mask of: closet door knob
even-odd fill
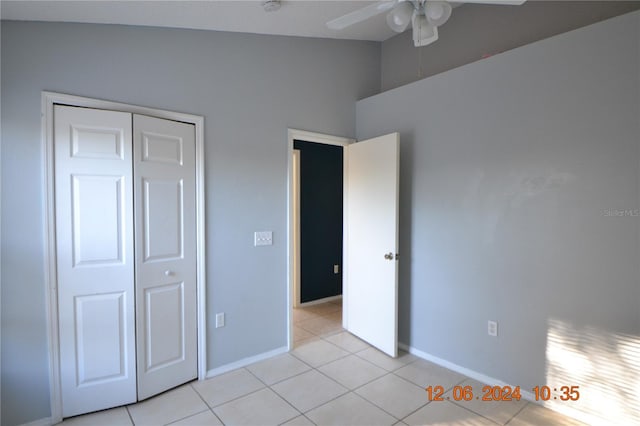
[[[170,270],[167,270],[164,272],[165,276],[172,276],[173,274],[174,273]]]

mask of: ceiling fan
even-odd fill
[[[394,31],[400,33],[405,31],[411,23],[413,30],[413,40],[416,47],[425,46],[436,41],[438,37],[438,27],[444,24],[450,17],[452,10],[452,6],[448,1],[434,0],[388,0],[377,2],[327,22],[327,27],[334,30],[341,30],[357,23],[364,21],[382,13],[389,11],[386,18],[388,26]],[[527,0],[463,0],[464,3],[472,3],[506,5],[522,5]]]

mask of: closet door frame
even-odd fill
[[[59,351],[57,283],[54,174],[54,105],[58,104],[139,114],[188,123],[195,125],[195,143],[196,229],[196,281],[197,303],[197,365],[198,381],[206,378],[206,306],[205,217],[205,194],[204,185],[205,179],[204,156],[204,117],[200,116],[103,100],[45,91],[41,96],[43,165],[43,182],[46,194],[45,199],[45,255],[46,263],[45,274],[47,330],[49,353],[49,370],[51,421],[54,425],[62,420],[62,396]]]

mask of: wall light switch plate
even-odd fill
[[[259,232],[255,232],[254,235],[254,246],[268,246],[273,245],[273,240],[272,231],[263,231]]]
[[[224,327],[225,325],[225,314],[223,313],[217,313],[215,319],[216,322],[215,325],[216,328]]]
[[[497,337],[498,335],[498,323],[495,321],[488,320],[488,335],[493,337]]]

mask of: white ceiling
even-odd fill
[[[72,1],[51,0],[39,1],[14,1],[0,0],[0,15],[2,19],[135,25],[182,28],[296,36],[382,41],[396,34],[385,24],[385,13],[341,31],[331,31],[324,25],[327,21],[374,2],[370,1],[316,1],[308,0],[282,1],[280,10],[268,13],[263,10],[262,1],[237,0],[233,1],[198,1],[184,0],[162,1],[114,1],[94,0]]]

